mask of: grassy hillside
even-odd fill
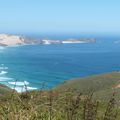
[[[13,91],[14,90],[12,90],[8,87],[4,85],[0,84],[0,101],[7,101],[10,97]]]
[[[119,84],[120,86],[120,73],[118,72],[114,72],[112,73],[104,74],[96,75],[88,77],[75,79],[67,81],[66,81],[62,84],[56,88],[57,90],[61,91],[65,91],[67,89],[72,89],[78,92],[85,93],[83,94],[88,94],[89,92],[93,92],[96,97],[101,97],[102,99],[105,98],[107,99],[113,92],[116,92],[118,95],[120,90]]]
[[[0,84],[0,96],[8,94],[12,92],[12,90],[8,87],[4,85]]]

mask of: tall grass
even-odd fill
[[[60,93],[53,90],[47,91],[45,91],[41,89],[40,91],[34,91],[30,92],[18,93],[14,91],[8,96],[6,96],[6,102],[5,100],[1,100],[0,103],[0,120],[120,120],[119,112],[119,108],[116,106],[115,95],[115,93],[108,102],[106,105],[106,103],[102,103],[99,101],[93,99],[93,94],[87,95],[85,96],[80,93],[79,94],[75,94],[73,91],[69,90],[63,93]]]

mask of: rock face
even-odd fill
[[[26,43],[23,41],[25,41],[24,38],[23,38],[19,36],[14,35],[0,34],[0,45],[3,46],[11,46],[24,44]]]
[[[9,46],[22,45],[31,45],[35,44],[33,45],[41,44],[41,41],[40,40],[36,40],[31,38],[24,37],[15,35],[4,34],[0,34],[0,46]]]

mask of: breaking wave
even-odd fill
[[[7,74],[7,71],[1,71],[0,74],[1,75]]]
[[[16,91],[22,93],[20,92],[25,92],[26,90],[31,91],[32,90],[36,90],[38,88],[30,87],[20,86],[22,87],[18,86],[16,86],[15,89]],[[12,89],[14,89],[13,87]]]
[[[15,79],[10,77],[7,76],[9,75],[5,75],[8,73],[7,69],[9,68],[7,67],[3,64],[1,64],[0,67],[0,83],[6,85],[12,89],[14,89],[18,92],[25,92],[26,90],[30,91],[31,90],[36,90],[37,88],[29,86],[29,82],[27,81],[15,81]]]
[[[22,86],[29,85],[29,82],[25,81],[21,82],[8,82],[9,84],[18,86]]]

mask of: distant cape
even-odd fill
[[[92,38],[88,38],[74,39],[60,40],[52,40],[46,39],[38,40],[25,37],[16,35],[4,34],[0,34],[0,46],[8,46],[23,45],[31,45],[46,44],[65,44],[72,43],[70,44],[78,43],[76,44],[81,43],[91,43],[96,42],[96,39]]]

